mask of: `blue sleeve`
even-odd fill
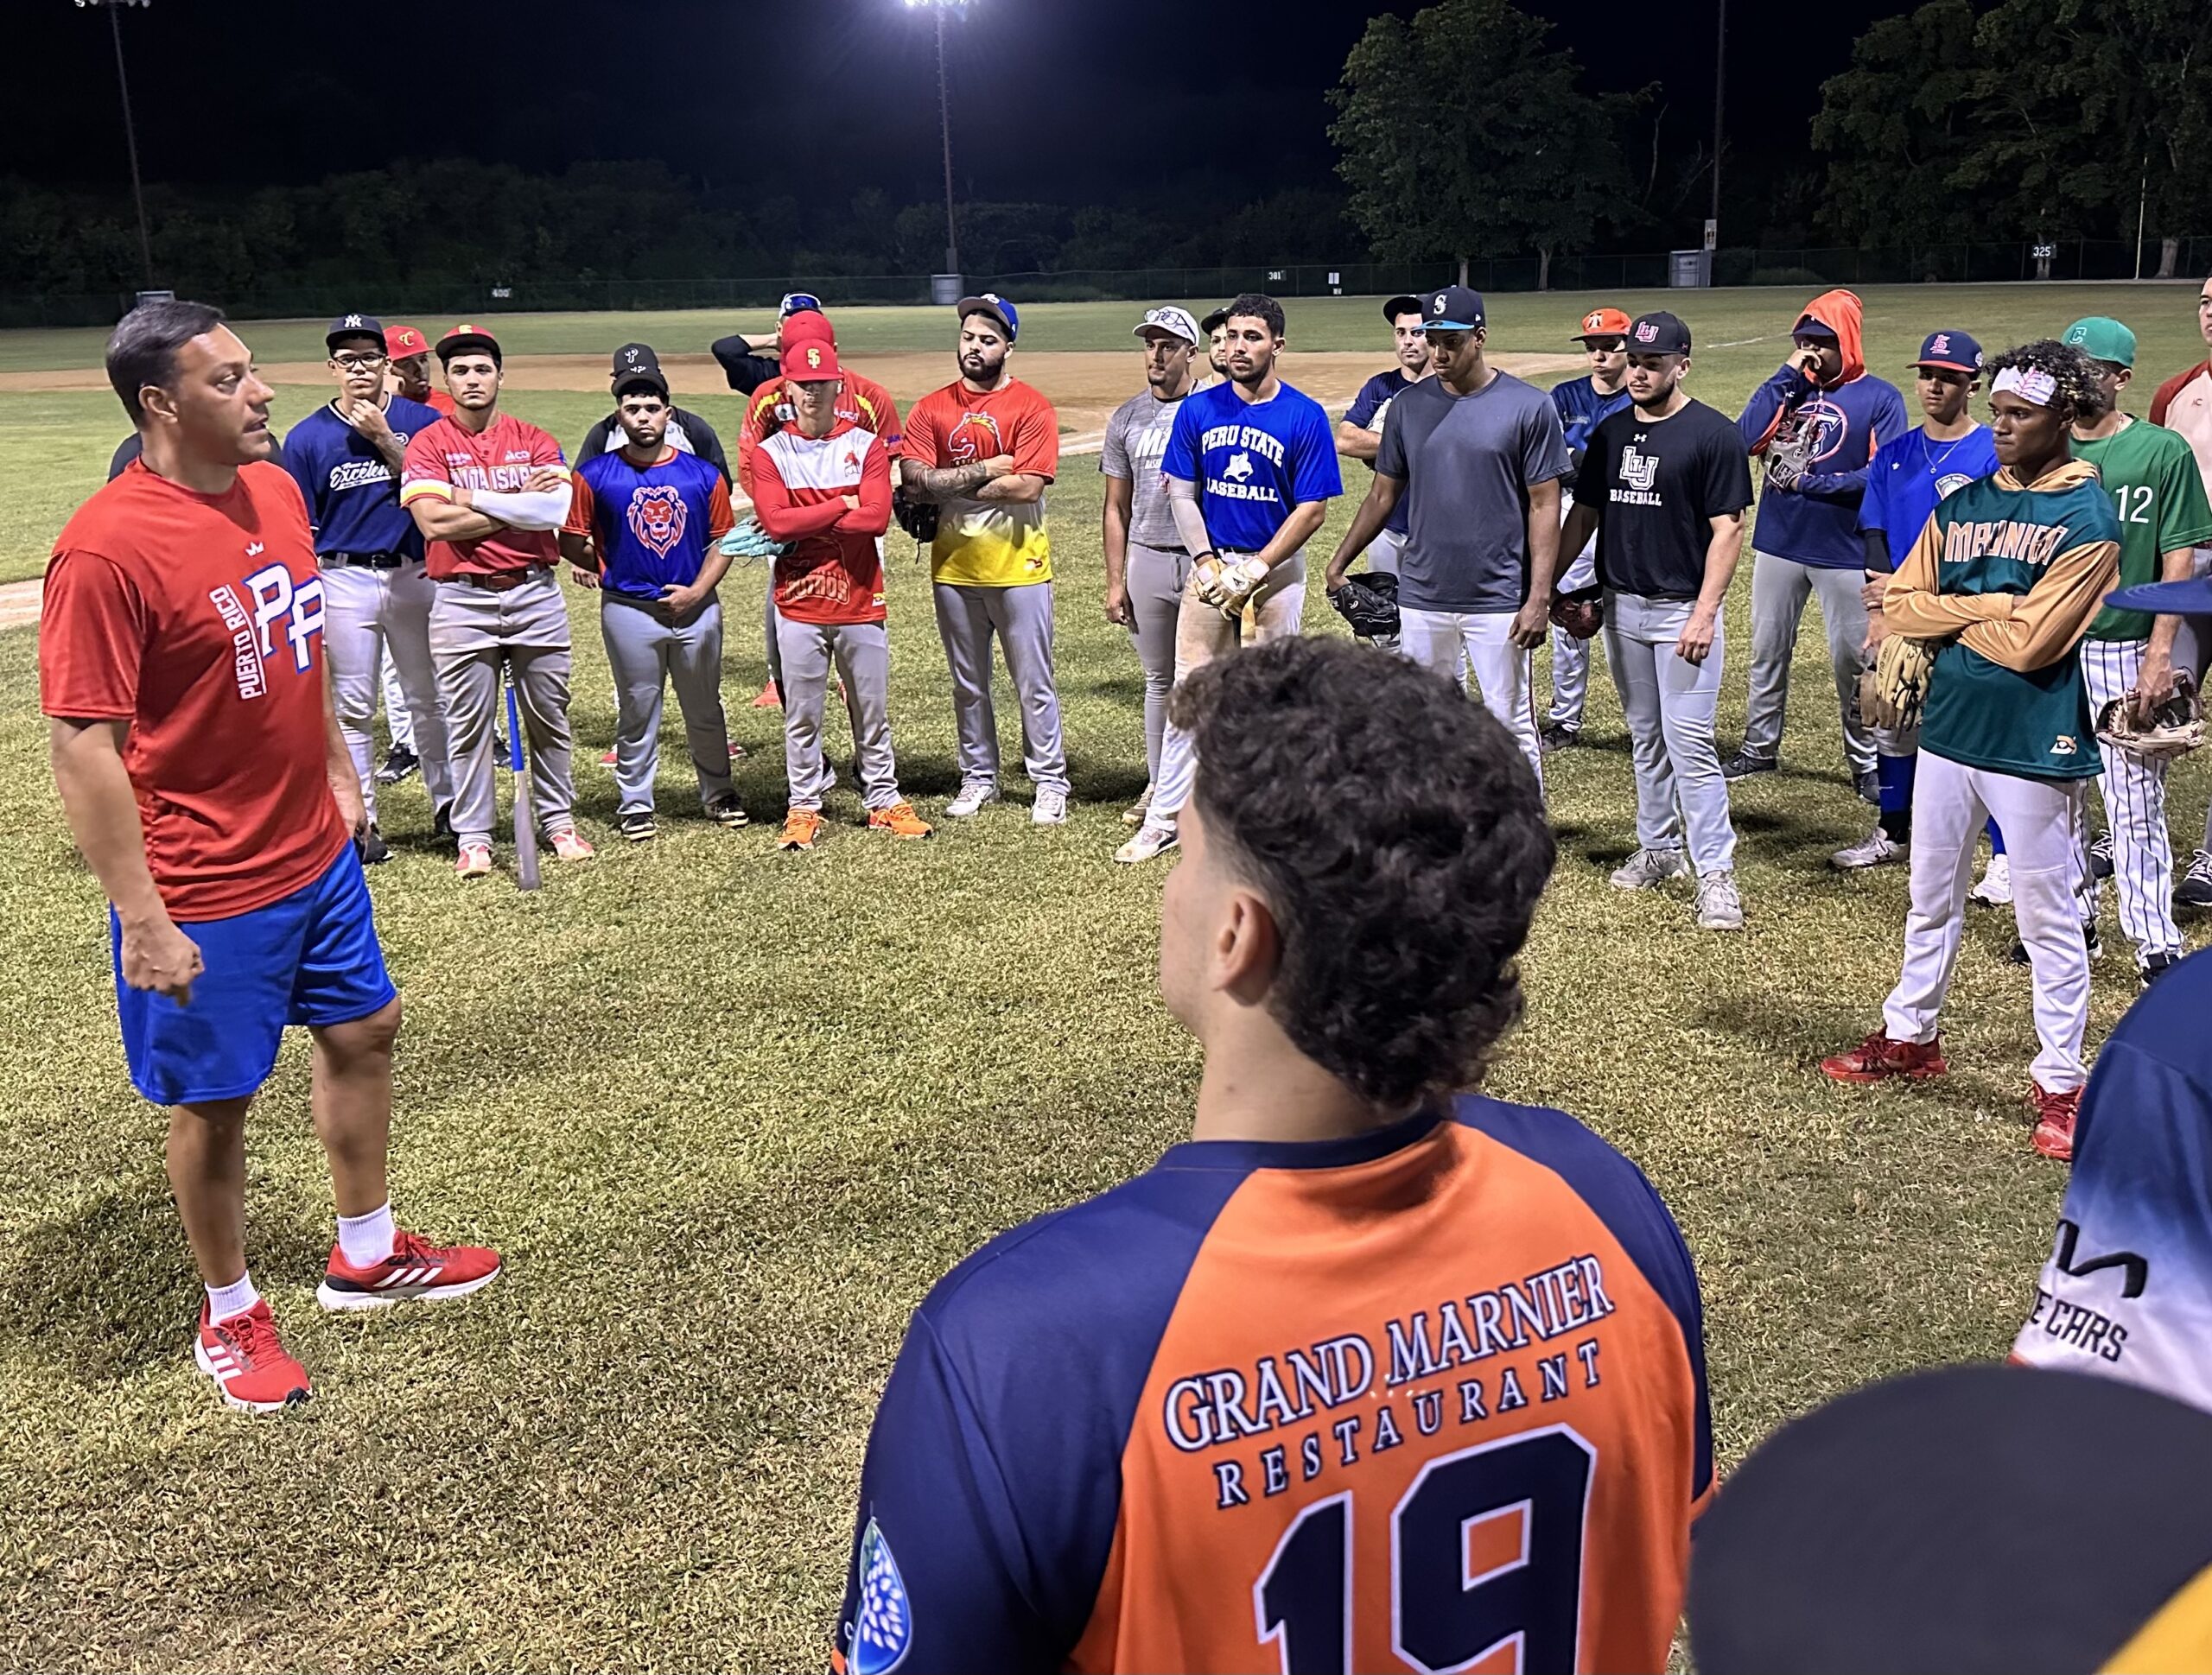
[[[1794,366],[1785,362],[1768,380],[1755,390],[1736,422],[1746,450],[1752,454],[1760,453],[1777,426],[1786,409],[1802,384],[1802,376]]]
[[[1374,415],[1387,395],[1380,387],[1381,378],[1370,378],[1360,389],[1344,416],[1345,422],[1363,428],[1370,428]]]
[[[1860,501],[1856,527],[1861,532],[1876,531],[1886,534],[1888,530],[1887,480],[1891,474],[1890,444],[1885,444],[1870,460],[1864,494]]]
[[[1839,504],[1856,505],[1866,493],[1869,473],[1867,466],[1852,472],[1838,473],[1804,473],[1796,481],[1792,490],[1812,498]]]
[[[1344,493],[1339,462],[1325,410],[1313,403],[1294,464],[1292,498],[1299,506],[1338,497]]]
[[[1198,422],[1196,399],[1185,400],[1178,410],[1160,464],[1162,475],[1192,483],[1198,481],[1200,428]]]

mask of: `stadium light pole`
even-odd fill
[[[949,85],[946,54],[946,14],[964,9],[969,0],[905,0],[908,8],[926,7],[934,14],[935,34],[940,99],[941,130],[947,228],[945,273],[960,273],[954,205],[954,180],[950,130]]]
[[[119,21],[119,8],[125,5],[150,5],[152,0],[74,0],[79,10],[88,5],[105,5],[110,20],[142,257],[142,270],[146,288],[153,285],[150,242],[135,131],[135,124],[124,62]]]
[[[1710,216],[1715,229],[1715,245],[1720,208],[1721,172],[1721,150],[1723,140],[1723,114],[1725,104],[1726,38],[1727,0],[1717,0],[1718,10],[1716,30],[1716,83],[1713,111],[1713,131]]]

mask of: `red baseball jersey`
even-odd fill
[[[958,380],[918,399],[907,416],[900,457],[926,469],[966,465],[1002,454],[1012,457],[1014,471],[1052,480],[1058,472],[1058,434],[1056,411],[1042,393],[1017,378],[995,390],[979,394]],[[939,582],[1006,587],[1051,581],[1052,572],[1044,499],[1026,503],[986,501],[960,495],[941,502],[938,527],[931,549],[932,579]]]
[[[129,722],[123,760],[137,796],[149,868],[168,911],[181,923],[230,917],[269,904],[315,881],[349,840],[327,781],[327,735],[321,654],[324,593],[303,502],[293,479],[275,463],[246,464],[225,494],[201,495],[133,463],[84,504],[60,534],[46,576],[40,637],[41,709],[53,718]]]
[[[455,486],[502,492],[519,491],[538,468],[550,466],[568,476],[564,456],[556,441],[544,430],[503,412],[479,434],[448,417],[420,431],[407,443],[400,500],[404,507],[426,497],[452,500]],[[504,529],[480,540],[454,542],[430,541],[427,548],[427,572],[433,579],[442,580],[462,574],[493,574],[555,565],[558,559],[558,532]]]
[[[843,1614],[833,1650],[844,1675],[946,1672],[1661,1671],[1685,1589],[1692,1519],[1713,1479],[1699,1295],[1689,1256],[1665,1208],[1636,1167],[1567,1115],[1470,1095],[1372,1134],[1325,1143],[1191,1142],[1125,1186],[1001,1236],[953,1272],[917,1312],[879,1410],[867,1455]]]
[[[841,373],[843,384],[836,408],[837,416],[879,436],[888,454],[896,456],[901,440],[901,421],[896,402],[883,384],[847,369]],[[793,414],[780,375],[761,385],[748,400],[739,433],[738,479],[741,489],[750,495],[753,453],[760,441],[792,422]]]
[[[792,544],[775,560],[772,587],[776,611],[794,621],[823,624],[881,622],[886,616],[884,584],[878,542],[890,523],[892,498],[889,453],[881,437],[842,418],[825,438],[808,438],[795,428],[779,428],[758,444],[753,455],[753,492],[758,517],[769,536]],[[857,511],[843,504],[847,494],[860,499]]]

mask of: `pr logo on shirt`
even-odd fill
[[[630,530],[639,541],[664,558],[683,536],[689,517],[684,501],[673,487],[664,485],[649,485],[634,489],[626,516]]]

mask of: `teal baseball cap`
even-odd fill
[[[2103,316],[2089,316],[2075,321],[2064,333],[2063,342],[2082,349],[2089,358],[2133,369],[2137,352],[2137,335],[2118,320]]]

